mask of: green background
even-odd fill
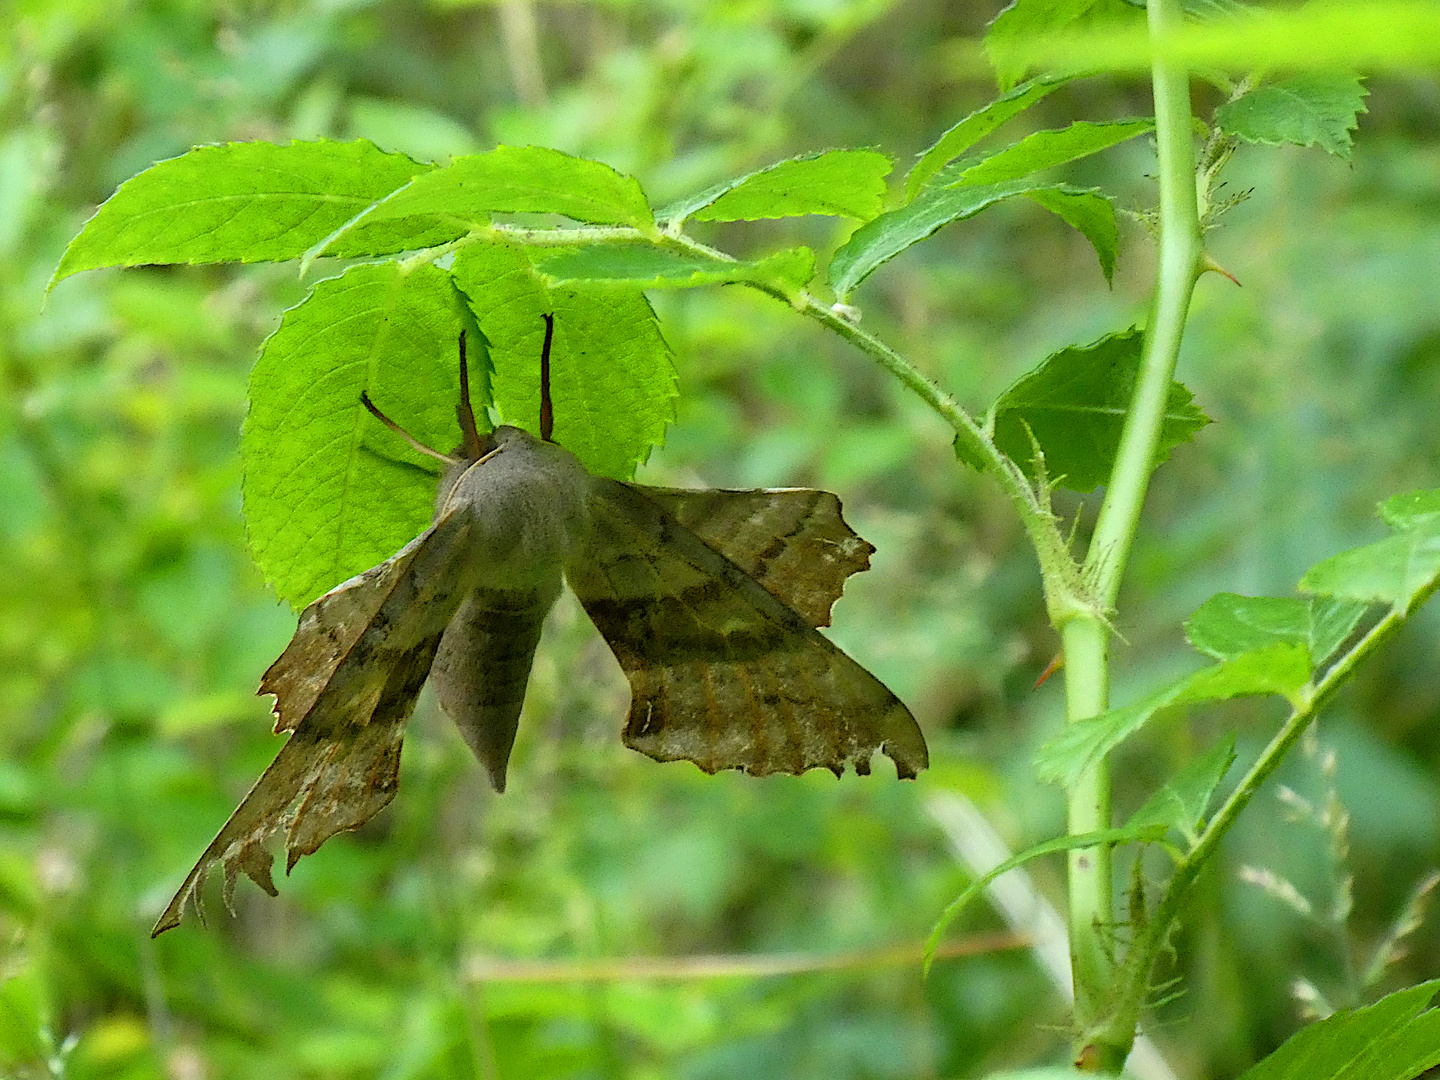
[[[43,290],[69,237],[121,180],[200,141],[358,136],[430,160],[501,143],[549,145],[635,173],[656,205],[788,155],[840,145],[877,146],[905,162],[995,89],[954,75],[955,42],[978,34],[997,6],[924,0],[665,0],[553,4],[21,0],[4,6],[0,64],[0,759],[0,1075],[20,1077],[969,1077],[1064,1056],[1064,1003],[1024,949],[940,962],[924,982],[917,965],[859,964],[839,973],[671,981],[494,979],[477,958],[594,960],[701,954],[831,953],[917,944],[968,878],[929,807],[937,792],[974,798],[1014,849],[1063,830],[1061,793],[1031,779],[1030,756],[1059,723],[1059,681],[1031,689],[1058,645],[1046,626],[1032,556],[994,488],[955,464],[944,426],[849,347],[757,292],[734,288],[653,295],[679,371],[678,419],[639,479],[668,485],[819,485],[840,493],[850,522],[880,550],[837,608],[834,637],[910,703],[931,741],[933,768],[913,785],[876,777],[754,779],[650,762],[620,747],[624,680],[575,604],[561,604],[541,646],[506,796],[498,797],[427,694],[411,724],[398,799],[377,821],[301,863],[273,901],[242,882],[234,921],[219,908],[152,943],[147,930],[183,873],[279,745],[253,687],[295,624],[250,566],[238,507],[244,383],[260,342],[307,287],[289,266],[103,270]],[[1215,591],[1284,595],[1312,562],[1383,534],[1373,504],[1440,476],[1440,148],[1433,72],[1375,77],[1351,164],[1312,151],[1241,148],[1230,190],[1255,189],[1209,244],[1244,287],[1202,279],[1178,375],[1214,422],[1159,471],[1121,605],[1114,700],[1124,705],[1196,665],[1179,623]],[[1127,225],[1112,291],[1083,237],[1028,203],[989,210],[886,264],[851,297],[872,327],[977,412],[1048,353],[1142,319],[1152,252],[1143,228]],[[1162,1008],[1155,1040],[1182,1077],[1230,1077],[1295,1028],[1291,981],[1303,976],[1343,1004],[1341,949],[1334,936],[1236,877],[1242,863],[1270,869],[1323,907],[1337,887],[1324,836],[1262,795],[1176,940],[1185,994]],[[1362,962],[1440,851],[1440,614],[1424,611],[1321,720],[1319,745],[1336,753],[1335,787],[1351,817],[1354,952]],[[1209,707],[1155,725],[1118,757],[1120,816],[1232,725],[1243,762],[1269,734],[1283,706],[1262,702]],[[1063,86],[1003,134],[1146,113],[1148,85],[1126,77]],[[799,243],[833,251],[851,226],[817,220],[696,224],[694,232],[743,257]],[[1104,185],[1137,210],[1153,202],[1151,149],[1142,138],[1056,175],[1081,186]],[[1392,981],[1433,977],[1440,935],[1426,926]],[[1280,778],[1309,799],[1324,797],[1317,757],[1297,757]],[[998,930],[999,918],[977,904],[951,935]],[[1036,881],[1058,898],[1057,865],[1039,864]]]

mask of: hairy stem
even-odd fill
[[[1156,458],[1168,396],[1202,252],[1198,214],[1188,72],[1156,52],[1152,73],[1159,175],[1160,219],[1158,266],[1139,374],[1110,480],[1085,562],[1085,576],[1104,612],[1114,606]],[[1113,888],[1108,850],[1094,849],[1072,853],[1069,881],[1077,1024],[1081,1033],[1076,1060],[1097,1072],[1118,1073],[1133,1041],[1135,1019],[1116,1017],[1117,976],[1113,935]],[[1064,628],[1067,688],[1067,722],[1073,723],[1097,715],[1108,707],[1108,626],[1095,614]],[[1107,758],[1085,773],[1069,795],[1069,830],[1073,835],[1111,826],[1109,762]],[[1182,20],[1181,0],[1148,0],[1148,15],[1152,43],[1179,28]]]
[[[1439,582],[1415,597],[1404,609],[1394,609],[1381,618],[1347,654],[1335,663],[1297,706],[1211,820],[1204,827],[1191,850],[1181,859],[1143,935],[1134,942],[1126,968],[1122,1011],[1132,1030],[1148,988],[1151,969],[1202,869],[1216,853],[1217,847],[1266,780],[1270,777],[1338,689],[1350,678],[1357,666],[1390,639],[1406,619],[1435,592]]]
[[[1049,615],[1053,624],[1061,627],[1076,618],[1078,612],[1093,610],[1086,600],[1077,569],[1042,489],[1037,491],[1017,465],[998,450],[989,436],[949,394],[944,392],[903,357],[880,340],[805,292],[801,294],[797,305],[803,314],[815,319],[862,350],[934,410],[956,432],[956,447],[969,461],[983,463],[983,471],[994,477],[1018,513],[1040,563]]]

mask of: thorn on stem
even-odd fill
[[[1220,265],[1207,253],[1202,256],[1199,268],[1201,273],[1209,271],[1216,272],[1228,279],[1238,287],[1243,287],[1236,277]]]

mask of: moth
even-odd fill
[[[404,726],[426,679],[500,793],[543,621],[567,581],[621,665],[633,694],[622,737],[627,746],[660,761],[689,760],[708,773],[734,768],[756,775],[797,774],[816,766],[867,774],[877,748],[893,760],[900,778],[912,778],[929,763],[925,740],[910,711],[882,683],[819,633],[848,576],[867,567],[874,548],[845,525],[837,496],[820,490],[685,490],[650,487],[595,476],[555,441],[548,378],[553,319],[548,315],[541,359],[540,437],[509,425],[481,435],[470,406],[463,334],[460,339],[460,447],[447,456],[412,439],[362,395],[364,406],[417,449],[445,461],[432,525],[392,557],[331,590],[304,609],[291,643],[263,676],[258,693],[274,695],[275,731],[290,738],[194,866],[154,928],[155,936],[179,924],[186,900],[197,900],[208,871],[222,864],[227,908],[241,871],[273,897],[269,836],[284,831],[287,871],[334,834],[366,823],[395,796]]]

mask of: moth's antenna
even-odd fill
[[[546,326],[540,361],[540,434],[543,441],[552,441],[553,423],[553,410],[550,392],[550,357],[553,339],[554,323],[554,313],[547,313],[542,316]]]
[[[462,329],[458,339],[460,394],[456,409],[457,418],[462,435],[462,448],[467,460],[478,460],[485,452],[486,446],[478,432],[469,392],[468,370],[465,333]]]
[[[369,412],[385,426],[399,435],[416,451],[451,465],[459,464],[463,459],[439,451],[423,443],[416,439],[378,409],[369,398],[368,393],[361,391],[360,401]]]

